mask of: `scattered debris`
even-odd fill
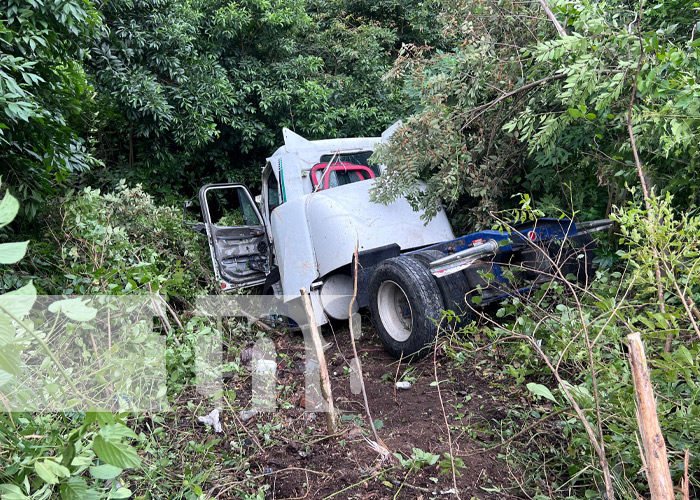
[[[369,439],[364,435],[362,436],[371,449],[380,454],[381,458],[383,462],[391,458],[392,456],[390,451],[383,445],[375,441]]]
[[[275,360],[267,359],[258,359],[256,365],[256,372],[260,374],[268,374],[275,378],[276,374],[277,365]]]
[[[208,426],[213,426],[215,433],[222,433],[223,431],[221,424],[219,420],[219,410],[214,408],[208,415],[204,416],[199,416],[198,421]]]
[[[346,438],[350,440],[359,438],[363,436],[362,428],[358,427],[354,427],[347,433]]]
[[[241,421],[245,422],[249,420],[253,417],[258,414],[258,410],[254,409],[250,410],[243,410],[239,412],[239,417]]]
[[[401,389],[405,390],[410,389],[411,385],[411,383],[407,381],[400,381],[395,384],[397,389]]]

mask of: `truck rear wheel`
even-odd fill
[[[402,357],[409,360],[418,359],[430,353],[430,347],[436,338],[444,304],[440,291],[433,277],[419,261],[409,256],[397,256],[383,261],[374,268],[369,284],[370,309],[373,322],[379,333],[380,339],[389,353],[396,358]]]

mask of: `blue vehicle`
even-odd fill
[[[554,280],[573,279],[585,284],[592,280],[595,243],[590,233],[608,228],[612,221],[604,220],[578,223],[568,219],[541,218],[535,221],[514,226],[507,231],[484,230],[405,253],[395,245],[358,253],[358,301],[360,306],[369,306],[375,326],[388,352],[394,356],[415,359],[425,356],[438,333],[438,321],[445,310],[452,310],[458,315],[468,319],[474,316],[475,311],[514,295],[525,294],[543,284]]]

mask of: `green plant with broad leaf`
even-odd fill
[[[27,366],[21,354],[31,350],[34,356],[45,355],[47,363],[54,363],[55,372],[49,369],[51,379],[66,387],[61,392],[79,391],[78,382],[61,366],[61,362],[45,339],[51,336],[39,333],[27,317],[37,301],[36,288],[30,283],[20,289],[0,295],[0,422],[0,453],[4,461],[0,474],[0,499],[5,500],[33,500],[55,498],[66,500],[94,500],[110,498],[128,498],[132,495],[128,487],[109,486],[105,481],[114,479],[126,469],[139,467],[142,461],[136,450],[128,441],[138,440],[138,436],[124,424],[122,418],[111,413],[90,411],[65,414],[17,412],[10,405],[21,403],[23,395],[34,395],[23,379]],[[77,298],[54,302],[49,308],[75,322],[84,322],[94,318],[96,311]],[[0,260],[3,266],[15,263],[24,257],[27,249],[27,241],[19,245],[12,243],[0,243]],[[7,191],[0,204],[0,229],[10,223],[18,213],[20,203]],[[42,436],[42,446],[34,446],[29,436]],[[29,377],[34,383],[38,383],[35,377]]]
[[[441,456],[414,447],[410,456],[406,459],[401,453],[394,453],[394,455],[402,466],[410,471],[414,472],[422,468],[437,464]]]

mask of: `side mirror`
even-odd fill
[[[186,221],[186,217],[187,209],[193,205],[193,203],[190,199],[184,202],[183,211],[183,224],[190,227],[194,231],[204,234],[206,234],[205,226],[204,223],[196,222],[195,223]]]
[[[190,225],[193,223],[188,223],[186,219],[186,217],[187,209],[192,206],[192,201],[190,200],[188,200],[184,202],[183,213],[183,223],[188,224],[186,225]]]

